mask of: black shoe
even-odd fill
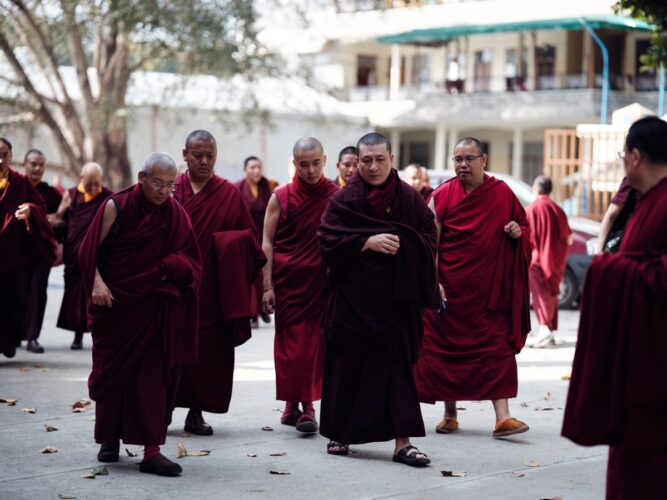
[[[8,358],[12,358],[15,356],[17,347],[15,346],[7,348],[8,349],[3,352],[4,356]]]
[[[33,340],[29,340],[27,343],[26,350],[30,352],[37,353],[44,353],[45,351],[43,347],[39,343],[37,339]]]
[[[83,343],[74,341],[71,345],[70,348],[72,350],[82,350],[83,348]]]
[[[271,316],[268,314],[264,312],[261,312],[260,316],[263,322],[267,324],[269,324],[271,321]]]
[[[186,418],[184,428],[185,432],[197,435],[204,436],[208,436],[213,434],[213,430],[211,426],[204,421],[201,411],[190,410]]]
[[[97,456],[98,461],[106,463],[117,462],[119,461],[119,451],[120,443],[118,440],[112,443],[106,442],[102,444],[98,453]]]
[[[173,462],[160,453],[148,461],[142,461],[140,464],[140,471],[144,473],[149,473],[164,476],[171,477],[179,475],[182,471],[181,466]]]
[[[259,328],[259,323],[256,319],[252,319],[250,323],[251,325],[251,329],[255,329]]]

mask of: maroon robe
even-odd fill
[[[323,321],[323,332],[327,338],[321,412],[321,433],[329,439],[346,444],[385,441],[399,437],[424,436],[425,432],[412,370],[420,351],[423,330],[422,315],[424,307],[438,308],[439,300],[435,271],[436,231],[433,215],[418,193],[399,179],[393,170],[388,185],[370,189],[360,176],[354,176],[345,188],[334,195],[322,218],[319,234],[322,252],[330,271],[331,292]],[[391,233],[400,237],[400,249],[396,256],[361,250],[369,237],[381,233]]]
[[[546,195],[539,195],[536,200],[527,207],[526,213],[530,228],[530,238],[532,250],[532,258],[529,270],[529,282],[533,305],[540,324],[544,324],[551,330],[556,330],[558,326],[558,300],[559,288],[566,268],[568,248],[568,239],[571,234],[566,215],[562,209]]]
[[[198,292],[201,274],[201,259],[195,235],[185,210],[172,197],[159,207],[147,201],[138,184],[111,196],[110,201],[116,204],[117,216],[106,239],[99,246],[104,208],[100,208],[80,245],[79,258],[87,293],[91,294],[96,267],[114,297],[112,308],[89,304],[89,320],[93,341],[93,365],[89,380],[89,395],[96,403],[95,438],[97,442],[110,442],[119,439],[128,444],[159,445],[164,443],[173,405],[173,399],[178,379],[178,365],[195,362],[197,353],[198,311]]]
[[[29,304],[29,282],[32,265],[42,262],[49,266],[55,258],[54,234],[46,217],[44,201],[26,177],[9,168],[7,185],[0,193],[0,352],[11,352],[20,344],[22,333],[25,328],[26,311]],[[26,203],[30,205],[31,215],[27,220],[17,220],[14,215],[19,206]]]
[[[63,251],[64,275],[64,292],[56,327],[76,332],[88,332],[87,309],[90,298],[84,286],[82,273],[79,264],[79,247],[89,227],[100,207],[113,192],[104,187],[102,192],[88,202],[84,202],[84,195],[74,187],[69,189],[71,203],[65,215],[66,232]]]
[[[276,181],[266,179],[263,176],[258,185],[257,197],[254,196],[246,178],[235,183],[249,209],[261,244],[263,237],[264,219],[269,200],[277,185]],[[254,316],[256,317],[261,310],[262,306],[263,286],[263,278],[262,273],[259,273],[254,284],[253,293],[253,303],[256,309]]]
[[[425,201],[428,201],[434,190],[432,187],[428,186],[423,186],[420,191],[420,193],[422,197]]]
[[[490,400],[513,397],[517,394],[517,366],[515,356],[523,348],[530,325],[528,286],[528,266],[530,258],[530,232],[524,210],[516,197],[505,183],[485,174],[483,185],[467,194],[459,178],[454,178],[439,186],[433,193],[437,217],[442,224],[438,253],[439,280],[446,293],[447,307],[442,319],[433,311],[425,311],[425,333],[422,355],[414,370],[421,401],[428,403],[453,400]],[[516,241],[504,233],[504,226],[511,221],[518,222],[523,234]]]
[[[607,484],[607,498],[667,498],[667,421],[667,364],[664,359],[667,352],[667,243],[667,179],[663,179],[658,185],[644,194],[628,224],[618,253],[596,256],[588,272],[583,292],[581,315],[575,355],[562,432],[564,436],[579,444],[586,445],[609,444],[610,450]]]
[[[277,399],[292,402],[320,400],[321,392],[324,341],[320,333],[319,322],[326,303],[326,267],[321,257],[317,236],[317,228],[330,197],[338,188],[323,176],[316,185],[306,185],[296,175],[292,182],[277,188],[275,192],[280,208],[280,214],[274,242],[273,267],[273,281],[276,299],[276,333],[274,347],[276,375]]]
[[[251,297],[248,278],[243,272],[253,261],[252,253],[235,253],[231,258],[234,264],[226,269],[237,271],[221,279],[219,272],[220,267],[218,258],[224,247],[223,243],[215,240],[228,233],[245,230],[252,232],[252,238],[256,238],[252,217],[238,190],[225,179],[215,176],[208,181],[201,191],[195,194],[185,172],[176,179],[175,198],[189,215],[202,254],[203,272],[200,293],[199,326],[199,348],[197,362],[183,367],[175,406],[223,414],[228,411],[232,393],[234,362],[235,332],[241,337],[249,337],[250,315],[228,314],[225,309],[231,301],[237,300],[244,289],[245,303],[250,304]],[[244,332],[239,333],[239,328],[246,328]]]

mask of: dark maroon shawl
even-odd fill
[[[417,361],[423,333],[422,315],[424,307],[437,308],[440,304],[435,272],[436,232],[433,215],[417,191],[402,181],[389,182],[386,186],[393,186],[393,197],[380,192],[372,199],[375,204],[375,212],[383,214],[380,218],[372,216],[369,200],[372,190],[358,174],[352,178],[345,188],[334,194],[323,216],[318,232],[322,254],[329,268],[332,290],[323,321],[324,333],[330,341],[354,345],[362,340],[373,340],[381,336],[401,333],[408,336],[411,361]],[[381,233],[398,234],[401,248],[396,256],[361,250],[369,237]]]
[[[276,185],[276,181],[270,181],[263,176],[258,185],[258,197],[254,196],[246,179],[242,179],[234,184],[239,190],[250,212],[261,243],[263,236],[263,228],[265,215],[269,200]]]
[[[114,297],[112,308],[89,304],[89,321],[93,337],[93,366],[89,381],[90,396],[95,399],[117,384],[125,382],[137,360],[141,358],[154,335],[163,334],[166,365],[171,366],[194,362],[197,356],[198,312],[198,292],[201,275],[201,259],[195,236],[187,214],[177,201],[170,197],[163,205],[155,206],[146,200],[138,184],[111,196],[117,208],[117,217],[105,241],[99,246],[104,210],[104,204],[98,212],[80,246],[79,258],[88,294],[92,291],[96,267]]]
[[[47,183],[42,181],[35,186],[35,188],[43,199],[45,203],[46,211],[47,214],[51,214],[56,212],[59,206],[62,199],[62,194],[57,190],[51,186]]]

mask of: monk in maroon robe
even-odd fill
[[[276,313],[274,353],[276,374],[277,399],[287,401],[281,420],[282,424],[295,426],[299,432],[314,433],[318,428],[313,402],[320,399],[321,393],[324,340],[320,333],[320,320],[325,306],[326,267],[322,259],[317,238],[317,228],[330,197],[338,188],[322,175],[326,160],[321,143],[312,137],[298,140],[293,149],[293,163],[297,171],[292,182],[277,188],[269,201],[264,226],[263,249],[268,261],[264,269],[264,285],[263,306],[266,313]],[[298,404],[302,404],[303,411],[299,410]]]
[[[260,239],[260,245],[263,234],[264,219],[269,200],[273,192],[278,185],[277,181],[267,179],[263,174],[263,164],[261,160],[255,156],[250,156],[244,160],[244,170],[245,178],[235,183],[235,185],[239,190],[250,211],[254,224],[254,226]],[[260,315],[265,323],[270,323],[270,316],[263,311],[261,303],[263,294],[263,275],[259,273],[253,289],[253,302],[256,306],[256,311],[253,318],[253,327],[258,327],[257,316]]]
[[[530,257],[530,233],[524,210],[516,197],[506,184],[485,173],[487,157],[479,140],[465,137],[455,146],[453,160],[456,177],[442,184],[434,191],[429,204],[435,215],[439,232],[438,265],[441,293],[447,301],[446,312],[440,316],[428,310],[424,316],[425,334],[423,349],[415,374],[421,402],[445,401],[445,417],[435,426],[438,433],[448,433],[458,430],[456,400],[492,400],[497,422],[492,437],[500,437],[527,431],[528,425],[511,417],[507,400],[516,396],[518,387],[516,356],[523,347],[530,328],[528,272]]]
[[[79,258],[86,288],[91,294],[89,319],[93,340],[93,365],[89,380],[89,395],[96,403],[95,440],[102,445],[98,454],[98,461],[113,462],[119,461],[119,441],[144,446],[144,458],[140,465],[140,472],[171,476],[181,473],[181,467],[161,455],[159,446],[164,444],[178,382],[180,365],[194,362],[197,356],[198,292],[201,274],[201,259],[195,235],[186,212],[171,196],[177,172],[175,161],[167,153],[151,153],[145,160],[137,184],[114,195],[105,202],[96,215],[80,246]]]
[[[30,280],[34,265],[41,263],[50,266],[55,258],[54,236],[46,215],[46,207],[43,199],[35,189],[28,178],[11,169],[12,153],[11,143],[6,139],[0,137],[0,351],[8,358],[12,358],[21,342],[22,334],[25,328],[30,296],[29,291]]]
[[[335,193],[322,218],[319,234],[322,252],[329,269],[332,288],[323,322],[323,330],[327,340],[321,414],[321,434],[330,439],[327,449],[329,454],[346,455],[350,444],[395,440],[394,461],[414,466],[429,465],[430,459],[410,444],[410,437],[426,435],[412,370],[419,355],[423,333],[422,316],[424,307],[438,308],[439,300],[435,269],[436,229],[432,213],[416,191],[400,180],[392,165],[391,145],[383,135],[372,133],[361,138],[358,145],[359,157],[358,175],[352,178],[344,190]]]
[[[531,346],[539,348],[555,343],[554,332],[558,327],[558,298],[560,286],[566,268],[568,248],[572,243],[572,232],[568,224],[567,217],[562,209],[548,197],[552,189],[552,181],[547,177],[539,176],[534,180],[533,191],[537,199],[527,207],[526,213],[530,228],[532,255],[529,271],[529,285],[532,298],[532,303],[540,325],[538,334]]]
[[[84,287],[83,278],[79,264],[79,248],[82,240],[87,230],[100,207],[113,192],[102,185],[103,175],[102,167],[98,164],[90,162],[82,168],[80,181],[77,186],[66,191],[57,213],[58,220],[62,221],[65,237],[63,248],[64,278],[64,292],[57,323],[57,327],[74,332],[74,339],[70,349],[77,350],[83,349],[83,334],[88,331],[87,309],[90,298]]]
[[[39,259],[32,262],[28,267],[28,283],[29,293],[26,311],[23,339],[27,341],[26,350],[35,353],[43,353],[44,349],[38,340],[42,327],[47,300],[47,294],[48,280],[52,264],[49,259]],[[23,165],[26,177],[44,200],[48,220],[53,227],[55,220],[55,214],[63,196],[54,188],[42,180],[44,174],[46,161],[44,154],[36,149],[31,149],[25,154]]]
[[[667,428],[665,424],[667,412],[667,337],[666,333],[667,317],[667,123],[654,116],[638,120],[629,129],[623,152],[623,160],[629,184],[643,195],[626,227],[618,253],[596,256],[588,272],[584,287],[577,343],[562,432],[564,436],[581,445],[609,445],[606,499],[667,499]]]
[[[358,157],[356,147],[352,146],[348,146],[339,151],[338,161],[336,165],[338,172],[338,176],[333,181],[339,188],[344,188],[346,185],[357,172],[358,162]]]
[[[410,164],[403,169],[403,180],[414,188],[422,197],[426,201],[434,190],[427,184],[423,184],[423,174],[422,169],[425,168],[417,164]]]
[[[215,175],[214,171],[217,155],[216,139],[207,131],[196,130],[187,137],[182,156],[189,169],[177,177],[174,197],[189,214],[202,256],[203,270],[200,291],[199,330],[199,345],[197,362],[183,367],[175,406],[189,409],[185,422],[185,431],[199,435],[211,435],[214,429],[203,420],[202,411],[224,414],[228,411],[232,393],[235,347],[250,337],[250,319],[253,313],[251,288],[265,261],[256,263],[252,251],[220,258],[224,248],[220,238],[244,231],[256,250],[261,254],[251,215],[238,190],[227,180]],[[245,298],[245,314],[227,314],[231,302],[238,297]],[[219,270],[221,262],[232,261],[222,279]],[[248,276],[243,271],[254,266],[254,276]]]

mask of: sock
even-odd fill
[[[298,403],[294,402],[286,402],[285,405],[284,412],[283,410],[283,415],[287,415],[289,414],[296,409],[298,409]]]
[[[151,459],[160,454],[160,446],[146,445],[144,448],[144,456],[143,461],[146,462],[150,461]]]
[[[308,401],[309,402],[302,402],[303,413],[315,414],[315,410],[312,402]]]

